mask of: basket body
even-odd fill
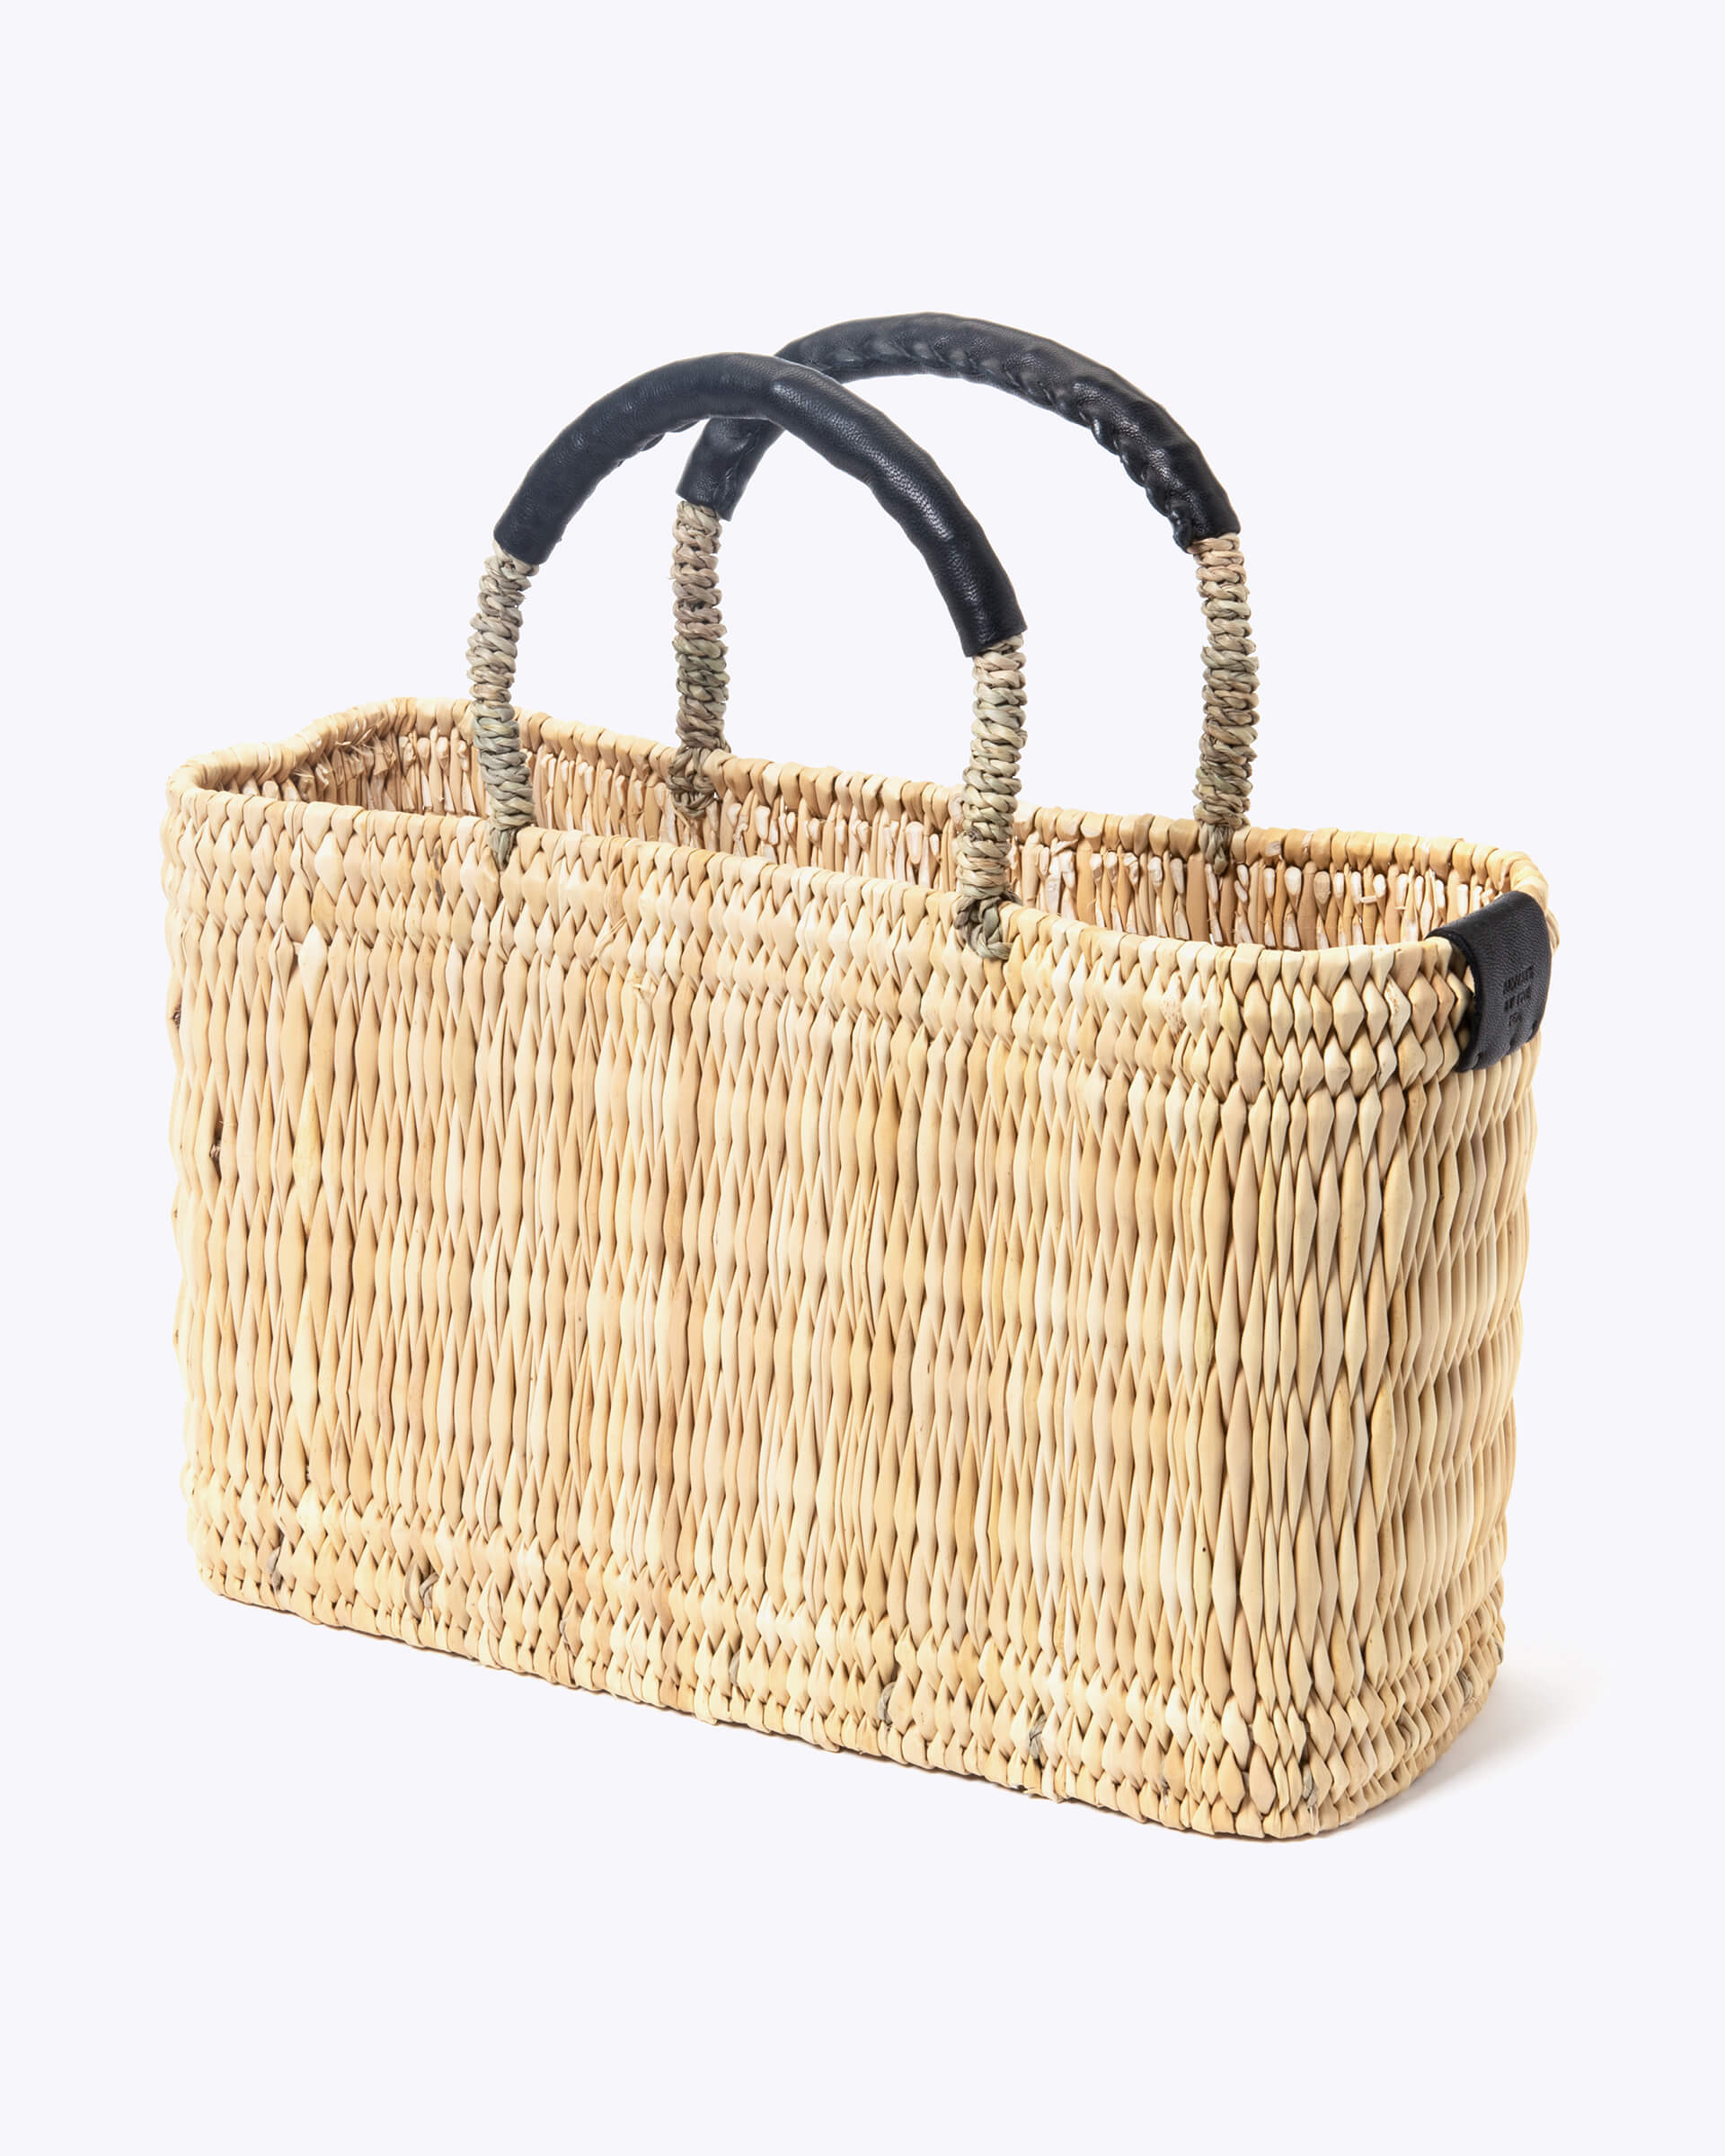
[[[700,849],[682,844],[665,800],[670,750],[537,719],[524,722],[541,817],[500,878],[481,823],[462,705],[401,702],[344,714],[284,745],[211,756],[175,774],[165,830],[189,1521],[200,1573],[224,1594],[587,1687],[1210,1831],[1288,1836],[1338,1824],[1409,1782],[1476,1711],[1497,1669],[1536,1043],[1478,1073],[1455,1070],[1465,994],[1434,923],[1541,879],[1523,856],[1409,839],[1250,832],[1218,889],[1184,824],[1039,812],[1020,823],[1012,958],[989,966],[954,934],[946,791],[729,759]]]

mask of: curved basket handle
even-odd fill
[[[821,330],[783,348],[781,356],[845,382],[912,374],[944,375],[995,386],[1087,428],[1119,460],[1171,526],[1177,543],[1195,556],[1209,639],[1204,653],[1204,714],[1195,801],[1205,852],[1220,872],[1228,861],[1233,835],[1248,821],[1257,719],[1257,672],[1237,517],[1201,452],[1165,411],[1123,377],[1062,345],[996,323],[937,313],[853,321]],[[715,566],[720,519],[729,519],[778,430],[771,422],[721,418],[708,423],[683,473],[675,566],[679,663],[679,733],[694,762],[726,744],[722,731],[727,682]],[[705,801],[697,775],[678,790],[678,806],[695,814]]]
[[[976,676],[973,753],[966,776],[958,862],[960,919],[969,941],[986,956],[1004,955],[999,932],[1023,736],[1022,616],[1008,577],[981,527],[932,458],[875,408],[815,370],[779,358],[733,352],[682,361],[644,374],[592,405],[537,458],[495,528],[496,549],[486,563],[468,651],[473,723],[497,862],[509,861],[517,831],[533,819],[532,783],[512,697],[523,595],[576,512],[609,473],[665,436],[717,415],[761,420],[794,435],[866,485],[916,545],[941,590]]]
[[[931,457],[881,412],[809,367],[766,356],[727,352],[677,362],[642,375],[594,403],[563,431],[533,464],[494,530],[498,546],[536,569],[548,558],[572,517],[602,481],[631,456],[707,418],[765,416],[773,429],[791,431],[842,471],[862,481],[922,552],[949,608],[968,657],[1023,630],[1024,623],[1009,579],[977,520]]]
[[[1238,532],[1238,518],[1199,449],[1164,410],[1122,376],[1066,347],[1002,324],[935,313],[847,321],[783,346],[779,356],[844,383],[909,375],[947,376],[996,387],[1084,426],[1117,458],[1171,526],[1177,546],[1188,551],[1199,541]],[[680,489],[684,497],[729,519],[778,430],[769,422],[720,419],[707,424],[686,464]]]

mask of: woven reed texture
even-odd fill
[[[174,775],[165,830],[188,1514],[199,1572],[226,1595],[597,1690],[1203,1830],[1283,1838],[1335,1825],[1408,1783],[1476,1712],[1497,1670],[1536,1044],[1481,1073],[1455,1071],[1467,992],[1433,926],[1512,887],[1546,894],[1525,856],[1410,837],[1245,831],[1218,882],[1190,824],[1039,811],[1018,821],[1004,964],[985,962],[956,932],[952,795],[941,789],[717,757],[698,848],[668,805],[673,750],[536,718],[524,720],[537,815],[500,870],[489,842],[464,704],[394,702],[340,715],[285,745],[212,755]]]

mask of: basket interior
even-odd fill
[[[1533,889],[1544,903],[1544,886],[1525,855],[1458,842],[1367,833],[1248,830],[1237,843],[1234,876],[1218,883],[1198,851],[1196,826],[1186,820],[1031,808],[1020,816],[1013,865],[1021,901],[1097,927],[1142,935],[1305,950],[1417,940],[1512,888]],[[952,884],[956,792],[947,787],[730,756],[711,765],[719,800],[694,827],[674,814],[665,791],[669,747],[533,716],[523,721],[534,770],[536,821],[551,829],[681,844],[943,890]],[[401,700],[343,713],[270,757],[269,765],[233,771],[234,791],[422,814],[482,815],[483,794],[463,704]]]

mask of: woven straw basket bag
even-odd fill
[[[471,645],[473,701],[381,702],[179,770],[164,826],[189,1520],[199,1572],[225,1595],[560,1681],[1207,1831],[1288,1837],[1337,1825],[1410,1782],[1477,1712],[1497,1668],[1535,1058],[1551,954],[1544,880],[1521,853],[1415,837],[1248,826],[1256,676],[1234,516],[1193,444],[1130,384],[1059,347],[990,325],[925,316],[826,331],[776,359],[731,355],[660,368],[591,407],[535,464],[498,527]],[[1019,809],[1023,622],[987,540],[932,462],[840,379],[916,369],[994,382],[1082,422],[1119,455],[1196,560],[1209,635],[1197,820]],[[783,427],[864,481],[924,555],[975,667],[972,752],[960,790],[732,756],[714,549],[754,463]],[[677,509],[677,746],[515,712],[510,697],[524,588],[604,474],[666,432],[708,419]]]

